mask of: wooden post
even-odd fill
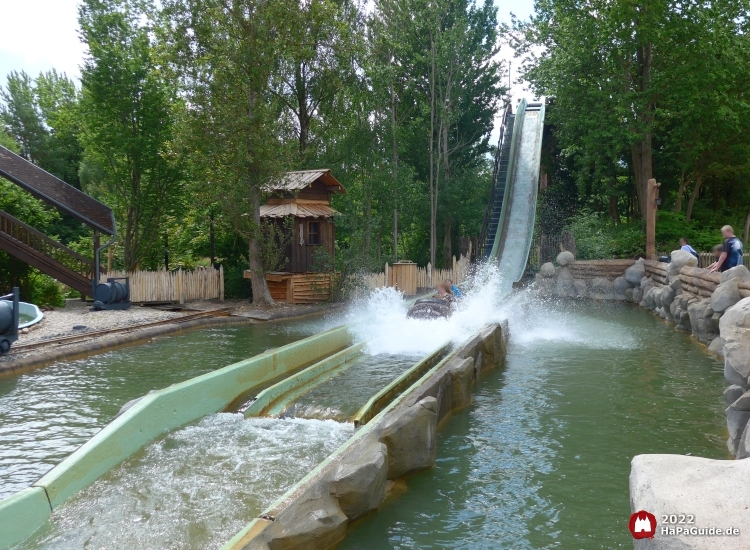
[[[224,303],[224,276],[223,263],[219,268],[219,293],[220,301]]]
[[[384,277],[385,281],[384,282],[384,286],[392,286],[389,275],[389,265],[387,261],[385,264],[384,273]]]
[[[654,179],[648,180],[648,187],[646,203],[646,257],[650,260],[656,260],[655,237],[655,230],[657,206],[656,202],[658,198],[660,184]]]
[[[184,277],[184,271],[180,268],[178,272],[178,278],[179,300],[180,305],[185,303]]]

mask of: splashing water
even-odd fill
[[[408,306],[401,292],[391,287],[382,288],[372,292],[367,298],[356,302],[350,307],[346,315],[357,340],[367,342],[366,350],[370,355],[387,354],[416,355],[429,353],[447,342],[459,343],[478,331],[482,326],[492,322],[499,322],[507,318],[510,305],[517,300],[517,295],[510,295],[512,285],[505,281],[494,265],[482,264],[477,269],[471,281],[466,286],[465,297],[457,303],[456,311],[450,318],[429,320],[407,318]]]

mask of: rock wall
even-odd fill
[[[502,364],[506,353],[507,323],[491,325],[460,346],[382,412],[363,427],[343,446],[230,541],[224,548],[235,550],[312,550],[329,548],[345,536],[347,525],[380,507],[393,481],[434,466],[437,452],[436,440],[438,423],[451,412],[471,403],[471,386],[482,371]]]
[[[551,262],[543,264],[535,279],[535,287],[537,294],[543,297],[570,298],[588,298],[598,300],[627,300],[626,292],[634,287],[636,283],[630,283],[622,276],[622,272],[634,264],[634,260],[619,260],[575,261],[573,254],[568,251],[562,251],[556,258],[556,265]]]
[[[727,447],[735,458],[745,458],[750,456],[750,380],[750,270],[741,265],[721,273],[712,273],[697,267],[697,259],[689,253],[679,250],[671,252],[671,263],[639,260],[624,275],[636,279],[635,268],[643,267],[644,274],[637,291],[633,292],[632,299],[682,330],[690,331],[697,340],[709,346],[709,350],[724,357],[725,366],[724,371],[725,379],[731,385],[723,392],[727,405],[726,413],[729,436]]]

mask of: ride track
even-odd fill
[[[515,116],[508,109],[504,117],[497,151],[491,196],[483,226],[483,233],[480,237],[482,249],[480,254],[490,262],[497,265],[508,291],[512,284],[521,280],[525,271],[533,236],[538,192],[545,110],[545,100],[529,103],[524,99],[519,103]]]
[[[208,310],[169,319],[130,326],[117,328],[83,332],[73,335],[47,339],[31,343],[16,345],[13,346],[8,356],[12,357],[21,353],[32,351],[45,347],[54,345],[61,346],[75,343],[97,337],[106,336],[121,333],[128,333],[138,330],[173,324],[180,324],[199,319],[220,316],[228,316],[231,308],[219,308]]]
[[[134,454],[168,432],[196,421],[210,414],[236,409],[241,403],[250,403],[244,416],[253,416],[267,411],[278,414],[290,401],[351,366],[362,349],[362,344],[356,343],[345,325],[266,352],[251,358],[151,393],[139,399],[82,446],[30,487],[0,502],[0,549],[8,548],[33,534],[71,497]],[[503,128],[500,136],[511,134],[510,143],[497,149],[506,162],[503,170],[496,169],[493,179],[493,199],[488,207],[483,232],[484,257],[497,265],[507,290],[524,275],[533,235],[540,167],[545,101],[530,104],[523,100],[518,105],[512,130]],[[242,547],[270,525],[284,524],[277,512],[313,485],[325,470],[356,446],[367,442],[364,436],[384,422],[390,425],[407,410],[406,398],[414,393],[426,394],[442,380],[453,380],[453,370],[465,367],[468,378],[476,377],[482,366],[478,350],[491,348],[493,360],[486,366],[493,366],[505,352],[507,329],[494,323],[446,355],[447,347],[439,348],[371,396],[351,420],[358,424],[357,434],[271,505],[260,518],[267,518],[272,510],[274,519],[255,519],[225,545],[225,549]],[[51,345],[62,346],[92,337],[121,333],[162,325],[173,324],[229,313],[225,310],[209,310],[177,318],[130,327],[88,332],[14,347],[15,352]],[[447,414],[451,407],[438,404],[436,409]],[[504,186],[497,182],[501,175],[505,176]],[[406,448],[413,443],[408,436]],[[464,391],[472,385],[467,381]]]

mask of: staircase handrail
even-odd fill
[[[4,211],[0,210],[0,231],[46,257],[51,259],[77,273],[91,279],[94,274],[94,260],[85,257],[21,221]]]

